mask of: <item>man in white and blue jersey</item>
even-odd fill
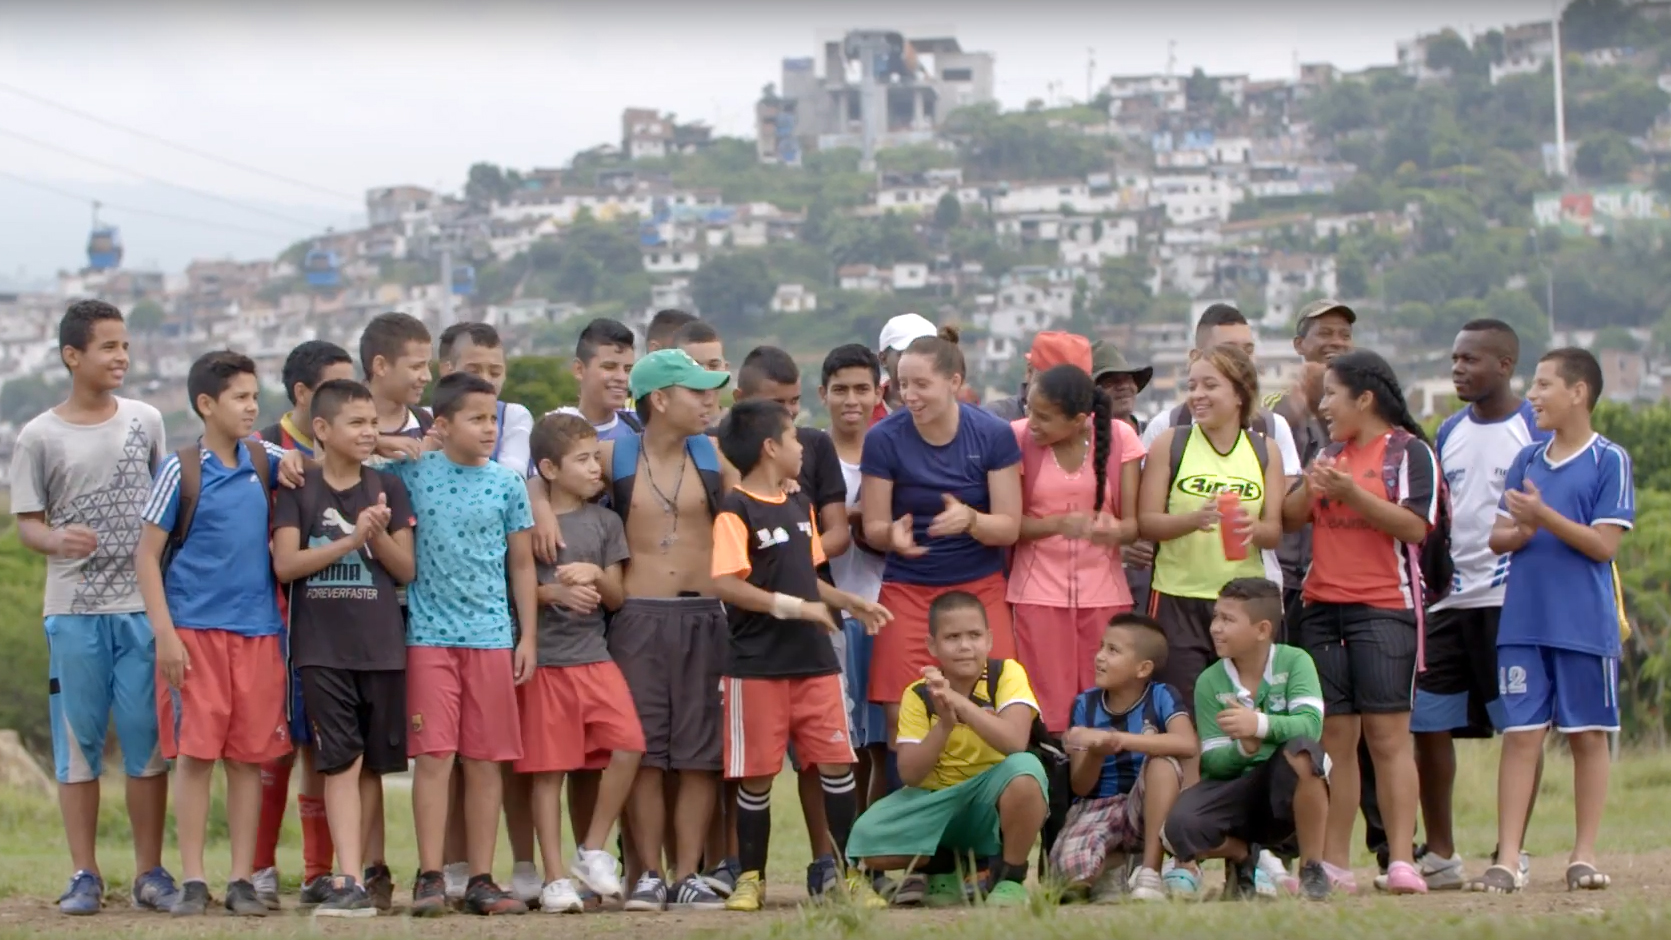
[[[1498,320],[1476,320],[1465,324],[1455,339],[1451,359],[1456,396],[1467,406],[1441,423],[1435,442],[1452,504],[1451,551],[1455,574],[1449,595],[1432,607],[1426,621],[1426,671],[1419,675],[1411,725],[1415,740],[1427,847],[1417,864],[1430,890],[1460,889],[1464,881],[1462,862],[1454,843],[1451,802],[1456,773],[1454,738],[1488,738],[1502,726],[1498,705],[1497,650],[1498,626],[1509,569],[1509,556],[1494,553],[1488,544],[1509,466],[1528,444],[1549,439],[1549,432],[1538,430],[1531,406],[1514,392],[1512,384],[1519,353],[1518,337],[1510,326]]]
[[[1539,428],[1553,432],[1552,439],[1525,447],[1510,466],[1489,548],[1512,557],[1498,637],[1498,670],[1504,738],[1499,769],[1499,845],[1502,859],[1518,857],[1545,737],[1550,726],[1565,734],[1573,760],[1576,838],[1565,876],[1567,889],[1605,889],[1611,880],[1597,868],[1596,846],[1610,769],[1609,733],[1618,730],[1617,673],[1623,629],[1614,561],[1623,533],[1633,526],[1635,510],[1630,458],[1625,450],[1593,431],[1590,416],[1603,388],[1600,366],[1588,351],[1563,347],[1541,358],[1528,396]],[[1525,884],[1517,871],[1495,864],[1477,881],[1484,890],[1507,893]]]

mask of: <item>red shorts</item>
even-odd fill
[[[725,775],[727,779],[774,777],[782,770],[789,743],[793,740],[798,761],[803,768],[824,764],[844,765],[854,763],[844,691],[839,673],[822,676],[786,678],[725,678],[722,683],[725,718],[724,735]]]
[[[522,755],[512,649],[479,649],[413,646],[407,649],[408,754],[412,757],[455,754],[466,759],[497,762],[518,760]]]
[[[1109,620],[1117,614],[1129,612],[1130,606],[1080,609],[1019,604],[1013,607],[1013,626],[1017,658],[1025,669],[1047,728],[1055,735],[1067,730],[1074,697],[1095,685],[1095,659]]]
[[[517,689],[521,727],[522,757],[513,764],[516,773],[562,772],[603,769],[614,751],[643,753],[646,741],[626,682],[615,662],[605,661],[583,665],[538,668],[532,680]]]
[[[291,685],[278,634],[252,638],[226,630],[178,628],[177,633],[190,660],[181,690],[172,690],[159,674],[156,681],[160,748],[165,759],[185,756],[205,761],[222,760],[258,764],[286,755],[293,749],[285,710]]]
[[[960,590],[974,594],[984,605],[992,638],[991,658],[1005,659],[1016,658],[1010,608],[1006,598],[1006,580],[1001,572],[978,580],[957,585],[931,586],[883,582],[878,602],[893,614],[893,619],[874,638],[868,694],[869,701],[887,705],[897,705],[907,687],[922,677],[922,669],[935,663],[927,647],[928,610],[933,600],[946,592]]]

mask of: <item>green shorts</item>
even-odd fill
[[[887,796],[870,807],[856,820],[846,848],[852,860],[897,856],[930,857],[942,848],[972,853],[982,858],[998,854],[1002,847],[998,806],[999,798],[1011,782],[1021,776],[1032,777],[1048,799],[1048,786],[1043,766],[1033,754],[1023,752],[1007,756],[1001,763],[965,782],[936,791],[908,786]]]

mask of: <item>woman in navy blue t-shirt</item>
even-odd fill
[[[878,634],[874,645],[868,698],[885,706],[891,742],[903,691],[934,661],[927,649],[928,607],[935,597],[954,589],[970,592],[984,601],[993,635],[992,657],[1009,659],[1015,655],[1009,608],[1005,600],[1004,548],[1017,540],[1022,499],[1019,474],[1020,450],[1008,422],[959,400],[966,367],[953,330],[946,328],[940,337],[919,337],[903,352],[897,369],[903,406],[870,428],[863,446],[861,503],[866,541],[888,553],[879,602],[894,614],[894,620]]]

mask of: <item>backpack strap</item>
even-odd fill
[[[617,418],[636,434],[641,433],[644,428],[643,424],[633,412],[626,410],[617,410]]]
[[[711,518],[717,517],[719,510],[719,503],[723,495],[723,478],[718,451],[713,439],[704,433],[687,437],[685,442],[686,450],[697,470],[703,486],[709,512]]]
[[[1169,450],[1169,469],[1168,482],[1163,499],[1163,507],[1169,498],[1179,473],[1189,441],[1193,434],[1193,422],[1189,423],[1172,425],[1172,437]]]
[[[417,422],[417,437],[422,438],[427,435],[434,423],[433,413],[426,406],[410,410]],[[503,416],[502,410],[499,416]]]
[[[507,404],[503,401],[498,401],[496,408],[496,419],[498,431],[496,442],[490,457],[490,461],[497,462],[499,458],[504,439],[504,429],[507,411]]]
[[[1023,511],[1031,502],[1037,479],[1042,468],[1044,449],[1034,442],[1030,434],[1021,436],[1022,467]]]
[[[266,495],[270,518],[273,501],[273,487],[271,459],[268,455],[263,442],[259,436],[252,436],[242,440],[254,470]]]
[[[177,552],[185,542],[194,519],[196,504],[201,491],[202,468],[201,445],[195,443],[174,452],[179,464],[178,501],[175,522],[170,534],[169,543],[171,551]]]
[[[1426,671],[1425,652],[1425,584],[1420,561],[1420,544],[1400,543],[1395,539],[1395,547],[1399,548],[1408,581],[1416,623],[1417,642],[1416,665],[1418,674]],[[1414,438],[1408,431],[1396,427],[1391,430],[1383,455],[1381,477],[1387,500],[1396,505],[1401,502],[1403,494],[1399,486],[1402,466],[1407,457],[1408,446]],[[1441,482],[1435,480],[1435,487]]]
[[[1270,438],[1261,431],[1250,428],[1245,433],[1254,452],[1259,465],[1262,477],[1268,470],[1270,463]]]
[[[616,439],[612,445],[610,498],[611,506],[625,525],[631,506],[633,485],[638,463],[641,446],[641,437],[637,433]]]
[[[990,658],[987,662],[987,667],[985,677],[986,681],[987,701],[984,703],[996,713],[999,683],[1005,667],[1005,659]]]

